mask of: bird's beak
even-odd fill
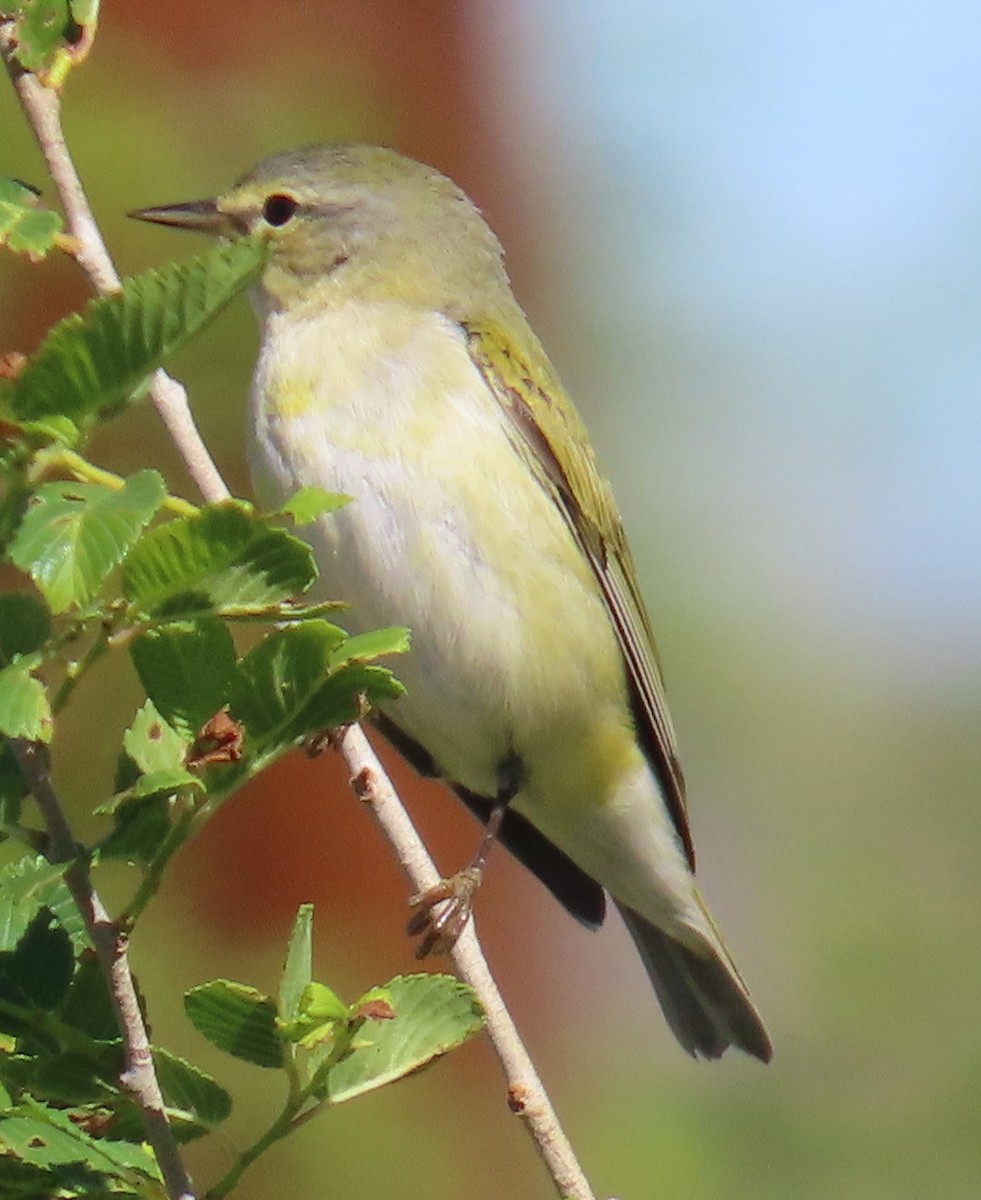
[[[157,207],[150,207],[134,211],[128,214],[132,218],[167,226],[179,228],[221,236],[228,236],[236,232],[236,227],[231,217],[219,209],[215,200],[207,199]]]

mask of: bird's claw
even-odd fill
[[[423,935],[414,953],[417,959],[426,958],[430,953],[447,953],[457,941],[471,914],[474,896],[481,882],[482,870],[478,867],[471,867],[439,882],[433,887],[411,897],[409,903],[416,909],[406,926],[410,936]]]

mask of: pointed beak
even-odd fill
[[[164,206],[144,208],[127,214],[133,218],[162,225],[222,236],[228,236],[236,232],[235,223],[229,215],[219,210],[215,200],[209,199]]]

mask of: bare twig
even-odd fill
[[[524,1119],[561,1196],[574,1200],[595,1200],[592,1192],[517,1031],[487,965],[471,921],[451,953],[459,974],[474,990],[486,1014],[488,1030],[507,1079],[509,1107]],[[88,205],[61,132],[58,97],[10,59],[11,25],[0,26],[0,46],[22,105],[33,128],[62,201],[71,232],[80,245],[75,257],[99,292],[118,289],[119,281]],[[353,725],[345,733],[340,745],[357,795],[368,801],[384,834],[417,892],[425,891],[439,880],[438,872],[361,728]],[[230,494],[195,427],[183,387],[160,370],[154,376],[150,395],[192,478],[206,502],[224,499]],[[130,979],[117,938],[111,945]]]
[[[35,136],[62,204],[71,238],[71,252],[97,292],[103,294],[119,290],[120,280],[91,211],[83,187],[65,143],[60,118],[60,98],[58,92],[43,85],[35,75],[23,69],[12,55],[15,45],[15,27],[13,22],[0,23],[0,50],[21,105]],[[185,390],[180,384],[160,370],[154,374],[149,391],[150,398],[173,440],[192,479],[206,501],[216,501],[228,498],[230,494],[193,423]]]
[[[593,1200],[593,1194],[571,1146],[560,1127],[558,1118],[514,1024],[484,958],[471,920],[450,953],[460,976],[475,990],[486,1013],[488,1030],[507,1079],[509,1106],[525,1121],[555,1182],[560,1195],[575,1200]],[[439,881],[439,874],[360,725],[347,728],[339,747],[351,772],[353,789],[369,806],[393,848],[404,871],[418,893],[426,891]]]
[[[150,1046],[126,952],[126,940],[113,923],[92,884],[87,864],[81,857],[51,780],[49,756],[44,744],[17,739],[10,744],[49,833],[46,857],[53,863],[68,864],[63,876],[83,919],[108,985],[123,1040],[125,1067],[119,1080],[141,1110],[146,1132],[172,1200],[194,1200],[193,1190],[165,1113],[164,1102],[155,1073]]]

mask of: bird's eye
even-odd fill
[[[281,193],[276,193],[267,197],[263,206],[263,217],[268,224],[274,227],[280,227],[288,223],[295,213],[298,207],[298,203],[294,197]]]

